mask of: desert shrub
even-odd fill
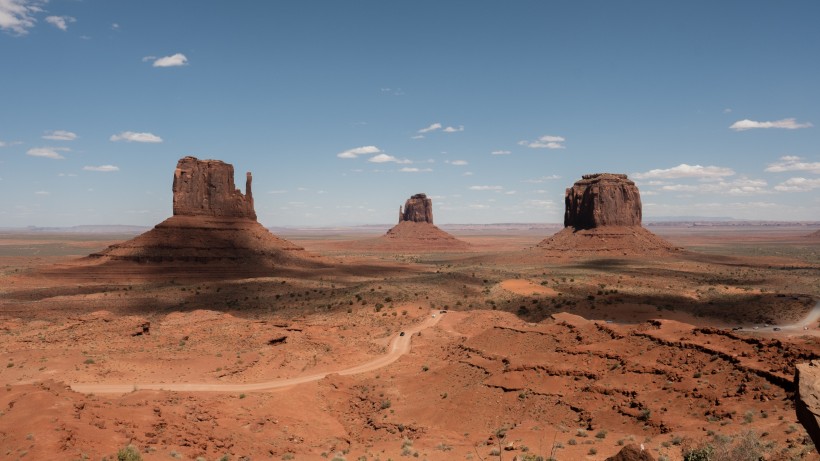
[[[141,453],[133,445],[129,445],[122,449],[118,450],[117,455],[117,461],[142,461]]]

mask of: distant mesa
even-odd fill
[[[566,189],[565,200],[564,229],[539,243],[539,247],[556,254],[578,253],[624,255],[639,254],[665,253],[676,250],[674,246],[642,227],[642,208],[640,196],[637,186],[624,174],[598,173],[585,175],[571,187]]]
[[[815,240],[820,240],[820,230],[818,230],[806,236],[808,239]]]
[[[288,265],[316,264],[306,255],[302,248],[274,235],[257,222],[251,187],[252,175],[247,173],[245,194],[235,188],[233,166],[218,160],[202,160],[188,156],[178,161],[173,180],[173,215],[150,230],[128,241],[113,245],[98,253],[90,255],[89,259],[104,262],[119,261],[145,263],[213,263],[215,273],[250,272]]]
[[[351,247],[362,250],[414,253],[437,252],[470,251],[471,247],[468,243],[458,239],[433,224],[433,211],[432,200],[423,193],[412,195],[399,210],[398,224],[393,227],[384,235],[378,238],[352,242]]]

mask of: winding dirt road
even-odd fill
[[[430,316],[418,325],[404,330],[405,336],[395,335],[390,342],[387,354],[370,361],[351,367],[340,370],[330,371],[290,378],[284,378],[263,382],[243,384],[197,383],[127,383],[123,384],[89,383],[70,384],[71,389],[77,392],[89,394],[98,394],[127,393],[136,390],[158,390],[196,392],[243,392],[272,390],[320,380],[331,374],[350,375],[368,372],[384,367],[394,362],[410,351],[412,334],[436,325],[442,317],[437,311],[432,311]]]

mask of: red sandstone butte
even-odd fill
[[[566,255],[570,254],[603,255],[663,254],[675,250],[674,246],[642,227],[642,208],[640,196],[637,186],[623,174],[600,173],[585,175],[571,187],[566,189],[565,200],[564,229],[539,243],[538,247],[547,250],[548,255]]]

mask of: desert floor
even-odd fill
[[[298,459],[395,460],[407,458],[492,460],[537,455],[563,460],[606,459],[628,443],[642,444],[657,458],[680,460],[683,448],[704,443],[731,446],[750,440],[761,443],[768,459],[820,459],[794,412],[794,364],[820,357],[820,242],[805,238],[814,228],[749,226],[713,227],[658,226],[648,228],[684,250],[665,257],[547,255],[535,245],[550,234],[539,228],[450,231],[473,246],[470,252],[371,252],[351,249],[347,242],[375,236],[342,230],[279,233],[328,265],[314,271],[276,269],[246,278],[197,263],[161,271],[127,263],[105,271],[93,270],[76,259],[133,235],[28,233],[0,235],[0,385],[0,459],[116,459],[117,451],[131,445],[146,459]]]

